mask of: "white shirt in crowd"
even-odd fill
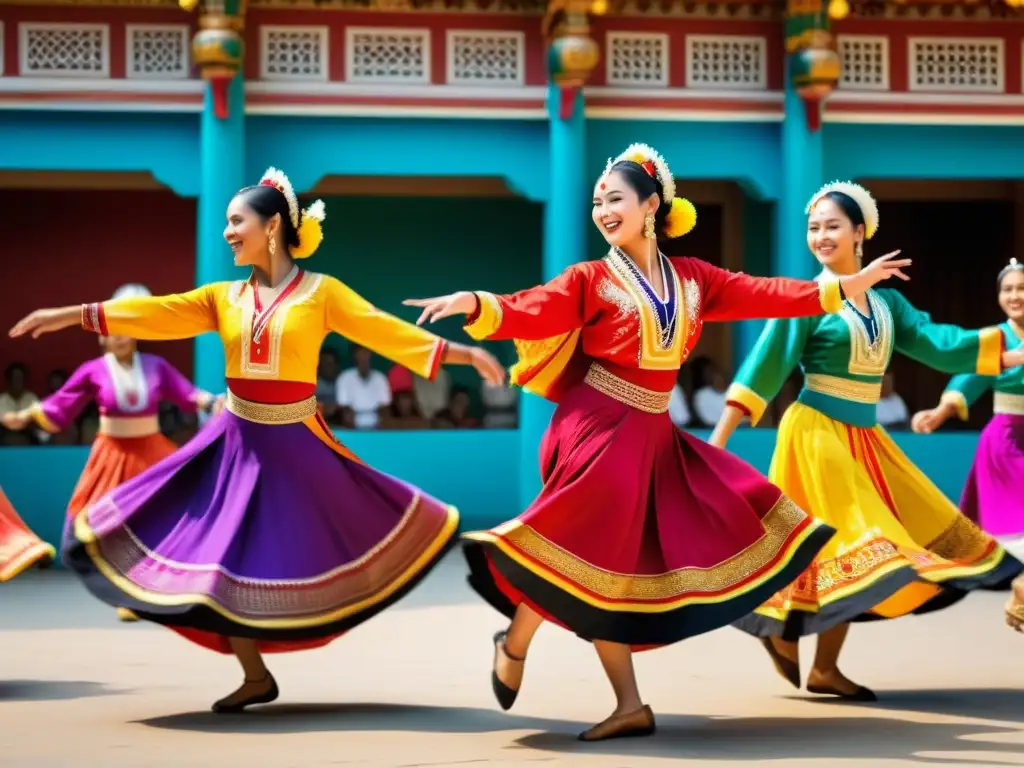
[[[876,410],[876,418],[879,424],[886,425],[905,423],[909,421],[909,415],[907,407],[902,398],[897,394],[893,393],[887,397],[883,398],[877,403]]]
[[[37,404],[39,401],[36,395],[28,391],[24,391],[20,397],[16,398],[11,395],[7,392],[0,393],[0,415],[12,412],[17,412],[31,407]]]
[[[672,423],[679,428],[687,426],[691,420],[691,416],[689,408],[687,404],[685,395],[680,385],[676,384],[673,388],[671,392],[668,410]]]
[[[696,390],[693,396],[693,406],[699,421],[703,424],[709,426],[715,426],[724,411],[726,400],[726,392],[719,392],[709,385]]]
[[[337,380],[336,393],[336,401],[339,406],[349,408],[354,412],[355,429],[373,429],[377,427],[379,418],[379,409],[390,405],[392,400],[391,390],[386,375],[379,371],[373,369],[365,379],[355,367],[342,372]]]

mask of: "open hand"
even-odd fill
[[[921,411],[914,414],[911,420],[911,428],[913,432],[921,434],[930,434],[941,426],[947,419],[946,413],[944,408],[940,407]]]
[[[1011,350],[1004,352],[1002,356],[1002,361],[1004,369],[1014,368],[1021,365],[1024,365],[1024,345],[1021,345]]]
[[[489,384],[493,386],[499,386],[504,383],[505,375],[505,370],[501,363],[490,353],[481,347],[474,347],[471,351],[471,363],[482,378]]]
[[[912,265],[912,259],[895,259],[902,251],[896,250],[874,260],[861,270],[859,274],[864,275],[868,280],[868,288],[894,276],[908,282],[911,278],[903,272],[902,268]]]
[[[477,308],[477,298],[472,292],[462,291],[442,296],[425,299],[406,299],[402,305],[418,307],[423,309],[415,324],[422,325],[426,322],[433,322],[448,317],[460,314],[472,314]]]
[[[32,312],[17,323],[9,332],[9,337],[16,338],[30,333],[34,339],[42,335],[69,327],[78,323],[80,318],[80,308],[65,307],[61,308],[42,309]]]

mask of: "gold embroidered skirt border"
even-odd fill
[[[672,392],[661,392],[650,390],[622,379],[596,363],[592,364],[585,377],[584,382],[594,389],[622,403],[641,411],[656,414],[667,412]]]

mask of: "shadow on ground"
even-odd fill
[[[128,691],[110,688],[101,683],[85,681],[31,680],[0,680],[0,702],[26,701],[67,700],[100,696],[119,695]]]
[[[907,722],[886,712],[877,717],[807,718],[725,718],[671,715],[658,717],[658,732],[651,738],[616,740],[586,745],[577,741],[574,734],[552,732],[532,734],[516,739],[515,743],[522,747],[556,753],[632,757],[695,759],[714,761],[815,760],[824,765],[836,760],[912,760],[923,764],[969,766],[993,766],[992,756],[984,757],[986,750],[1015,756],[1014,764],[1024,763],[1024,746],[987,741],[985,737],[1019,733],[1018,729],[963,724]],[[942,753],[944,757],[921,757],[925,752],[931,755]]]
[[[514,717],[492,709],[465,707],[446,707],[375,703],[342,703],[260,706],[241,714],[226,715],[209,712],[190,712],[141,720],[136,723],[156,728],[196,732],[261,734],[302,733],[328,731],[369,731],[449,733],[453,734],[482,733],[512,730],[534,730],[575,732],[586,726],[582,723],[531,717]]]
[[[1024,690],[1001,689],[919,689],[915,690],[876,690],[879,701],[860,705],[852,705],[834,698],[810,698],[795,696],[786,697],[792,700],[803,700],[826,706],[856,706],[871,710],[887,710],[895,712],[919,712],[959,717],[995,720],[1020,724],[1024,728]]]

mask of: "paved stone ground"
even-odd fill
[[[543,627],[531,654],[524,689],[512,713],[502,713],[489,691],[490,636],[503,620],[468,591],[458,555],[445,562],[411,597],[326,649],[270,659],[283,694],[278,703],[246,715],[214,716],[208,704],[237,685],[240,675],[231,660],[196,648],[167,631],[148,625],[123,625],[64,572],[30,573],[0,587],[0,766],[97,766],[200,766],[272,768],[319,766],[644,766],[732,766],[752,763],[790,768],[809,766],[1024,766],[1024,638],[1002,625],[1002,593],[980,593],[938,615],[853,627],[844,666],[851,676],[876,688],[884,700],[871,706],[830,703],[791,690],[776,676],[759,645],[729,628],[636,658],[643,693],[658,715],[659,733],[654,738],[583,745],[574,735],[610,712],[613,699],[591,648],[564,631]]]

